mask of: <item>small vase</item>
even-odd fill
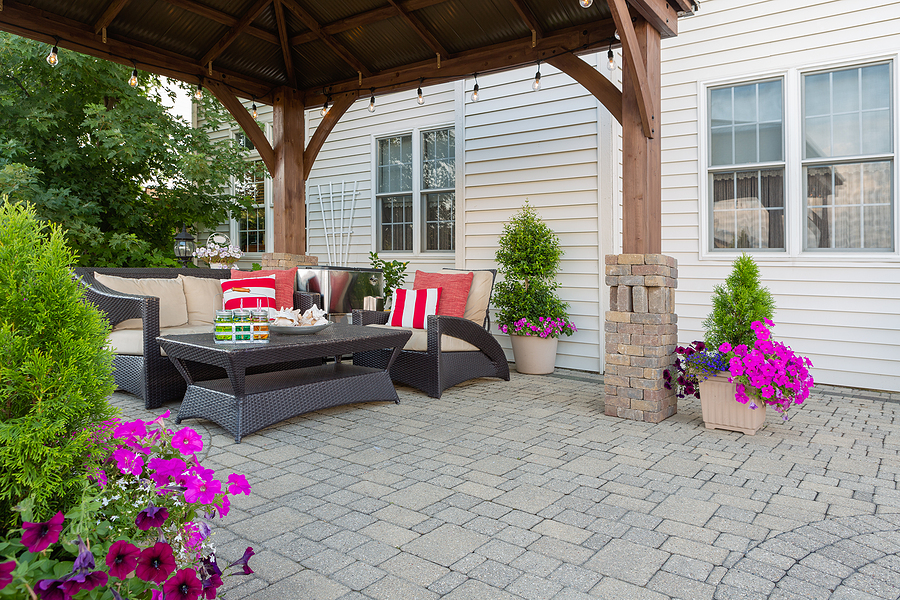
[[[759,402],[757,409],[751,409],[748,404],[739,403],[735,398],[736,384],[728,381],[728,373],[714,376],[700,382],[700,395],[702,415],[706,428],[711,429],[722,429],[741,432],[752,436],[765,424],[766,410],[765,402]]]
[[[558,338],[542,338],[538,336],[530,336],[510,335],[513,351],[516,371],[525,374],[550,374],[554,372],[558,342]]]

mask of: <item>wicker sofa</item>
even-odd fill
[[[413,330],[413,335],[390,369],[391,380],[422,390],[431,397],[440,398],[444,390],[464,381],[480,377],[495,377],[508,381],[510,377],[508,362],[502,349],[490,332],[489,302],[497,270],[463,270],[476,273],[466,305],[465,318],[446,316],[428,316],[426,330]],[[391,355],[390,349],[353,354],[354,364],[384,369]],[[354,310],[352,316],[353,324],[387,327],[390,312]],[[452,268],[443,271],[457,271]]]
[[[74,270],[85,289],[85,299],[94,305],[106,315],[113,329],[110,334],[110,347],[114,352],[115,380],[118,388],[136,395],[144,401],[146,408],[157,408],[170,401],[181,401],[186,389],[186,382],[160,348],[156,339],[159,335],[212,332],[212,313],[216,307],[200,305],[208,318],[194,319],[199,309],[188,312],[188,322],[178,326],[165,326],[167,314],[160,315],[160,298],[152,295],[138,295],[117,291],[98,281],[97,275],[142,280],[177,279],[179,275],[192,278],[221,280],[230,278],[231,273],[228,269],[106,268],[93,268],[79,267]],[[304,309],[311,307],[316,297],[294,293],[294,307]],[[215,367],[205,367],[205,372],[198,366],[205,378],[225,378],[224,370]],[[253,372],[263,372],[298,366],[309,366],[310,361],[300,361],[295,365],[271,365]],[[187,309],[191,308],[191,293],[186,293]]]

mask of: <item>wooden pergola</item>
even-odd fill
[[[210,91],[229,110],[256,148],[274,180],[274,252],[306,253],[305,183],[319,150],[341,117],[359,97],[415,89],[420,86],[459,80],[472,75],[545,62],[570,75],[598,99],[623,126],[623,253],[659,254],[661,247],[660,39],[677,35],[677,18],[694,10],[694,0],[596,0],[586,9],[576,0],[157,0],[0,0],[0,30],[194,84]],[[621,45],[625,74],[622,91],[577,56]],[[271,144],[240,99],[273,105],[273,138]],[[330,110],[308,142],[304,140],[304,108],[330,102]]]

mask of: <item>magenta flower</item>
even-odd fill
[[[179,450],[183,455],[190,455],[202,450],[203,446],[202,438],[197,432],[190,428],[184,428],[174,434],[171,442],[173,447]]]
[[[218,511],[220,517],[223,518],[227,516],[230,511],[230,500],[228,495],[223,495],[220,503],[213,504],[215,505]]]
[[[163,585],[163,591],[167,600],[198,600],[202,590],[201,581],[197,578],[195,570],[190,568],[186,568],[178,571],[175,576]]]
[[[106,585],[109,576],[103,571],[94,571],[92,572],[86,572],[76,573],[68,577],[61,585],[62,590],[68,595],[73,596],[83,590],[92,590],[96,587]]]
[[[147,508],[139,512],[135,520],[138,530],[146,531],[153,527],[161,527],[169,515],[168,510],[164,507],[156,507],[151,502]]]
[[[168,484],[173,477],[177,482],[179,478],[186,470],[186,465],[184,461],[176,458],[172,459],[152,458],[148,464],[148,468],[153,472],[148,475],[158,487],[162,487]]]
[[[204,479],[200,477],[195,477],[187,481],[187,488],[184,493],[185,500],[190,503],[211,504],[215,499],[215,495],[221,492],[221,482],[216,479]]]
[[[41,600],[70,600],[71,595],[66,592],[63,587],[65,582],[62,580],[50,579],[38,580],[34,588]]]
[[[136,546],[124,540],[119,540],[111,546],[106,558],[106,564],[109,569],[110,575],[124,581],[131,573],[136,568],[140,551]]]
[[[249,560],[255,553],[252,548],[253,547],[248,547],[241,558],[237,560],[230,564],[228,568],[236,566],[242,566],[245,575],[253,574],[253,570],[249,566]]]
[[[146,425],[144,421],[140,420],[136,420],[119,424],[114,430],[113,434],[115,438],[119,438],[124,440],[127,442],[133,442],[146,436],[147,434]]]
[[[172,549],[167,543],[161,542],[157,542],[154,546],[144,549],[138,558],[136,569],[136,576],[144,581],[152,581],[158,584],[162,583],[175,571],[176,565]]]
[[[122,473],[140,476],[143,470],[144,461],[143,458],[123,447],[120,447],[112,453],[112,458],[116,460],[118,468]]]
[[[231,474],[228,478],[228,493],[232,494],[232,495],[240,493],[247,495],[250,495],[251,488],[245,476],[240,474]]]
[[[65,519],[61,511],[48,521],[43,523],[39,523],[23,522],[22,528],[24,532],[21,539],[21,543],[26,546],[27,550],[32,553],[37,553],[46,549],[49,545],[57,542]]]
[[[0,590],[1,590],[8,586],[13,580],[12,573],[16,567],[16,561],[8,561],[0,564]]]

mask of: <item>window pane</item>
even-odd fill
[[[779,161],[783,160],[783,129],[782,125],[783,103],[782,80],[777,80],[710,90],[710,165],[748,164]]]
[[[379,200],[381,204],[380,214],[381,218],[381,250],[412,251],[411,239],[412,223],[412,197],[407,195],[381,197]],[[406,243],[408,238],[411,243]]]
[[[712,174],[713,203],[713,247],[718,248],[755,249],[762,248],[784,249],[784,170],[780,169],[755,170]]]
[[[860,229],[860,216],[859,209],[851,207],[834,207],[833,214],[834,247],[848,249],[861,248]]]
[[[891,206],[866,206],[864,209],[864,232],[865,240],[864,247],[872,249],[887,249],[892,248]]]
[[[713,244],[715,248],[734,248],[735,238],[734,234],[735,226],[734,222],[735,218],[734,210],[714,210],[714,237]]]
[[[765,170],[760,172],[760,200],[763,206],[769,208],[776,208],[784,206],[784,173],[783,169],[774,169],[770,170]]]
[[[734,124],[748,124],[757,122],[757,102],[756,85],[750,85],[738,86],[734,88]]]
[[[857,69],[851,69],[851,70],[837,71],[833,73],[832,85],[833,91],[833,112],[836,114],[848,112],[858,112],[859,108],[859,73]]]
[[[830,209],[822,207],[820,208],[810,208],[807,213],[807,248],[827,248],[831,247],[830,225]]]
[[[836,114],[833,118],[833,147],[832,156],[848,156],[860,154],[860,140],[859,113],[845,114]]]
[[[834,168],[834,174],[833,178],[834,186],[834,192],[833,196],[835,205],[859,205],[861,202],[861,165],[839,165]]]
[[[805,85],[804,94],[804,112],[808,117],[813,116],[831,115],[831,108],[830,101],[831,95],[829,74],[823,74],[809,75],[804,78]]]
[[[891,105],[891,99],[890,84],[891,80],[890,67],[888,64],[882,64],[865,67],[862,70],[862,88],[864,92],[862,95],[862,107],[864,110],[875,109],[889,109]]]
[[[759,129],[759,161],[764,162],[783,161],[782,132],[782,126],[779,121],[778,123],[770,123],[760,124]]]
[[[760,213],[756,211],[737,210],[735,218],[736,242],[736,248],[746,249],[757,248],[761,247],[759,235],[760,227]]]
[[[732,152],[733,143],[732,136],[732,129],[730,128],[716,129],[712,129],[711,150],[711,154],[710,161],[712,165],[727,165],[734,164]]]
[[[426,220],[425,225],[425,244],[426,250],[454,250],[455,214],[455,193],[431,193],[424,196]]]
[[[771,81],[758,84],[759,104],[759,122],[773,121],[782,122],[782,109],[783,105],[782,96],[782,86],[780,81]]]
[[[824,157],[831,156],[831,121],[830,117],[806,118],[805,128],[806,146],[806,157],[811,158]]]
[[[423,133],[422,182],[422,189],[449,189],[455,187],[455,148],[454,139],[455,135],[453,129],[447,129]]]
[[[411,136],[407,135],[378,140],[377,166],[378,180],[377,189],[379,193],[387,193],[408,192],[412,190],[412,173]]]
[[[892,163],[888,162],[877,162],[863,164],[863,184],[865,191],[863,202],[867,204],[890,204],[891,200],[891,186]]]
[[[891,116],[890,110],[876,110],[862,113],[862,154],[881,154],[891,152],[892,145]]]
[[[711,126],[715,127],[722,126],[731,126],[733,122],[732,109],[732,93],[731,88],[724,88],[720,89],[713,89],[710,93],[710,102]]]
[[[756,138],[757,132],[755,124],[750,126],[736,126],[734,129],[735,143],[734,141],[735,153],[734,162],[737,164],[752,163],[757,162],[757,151]]]

